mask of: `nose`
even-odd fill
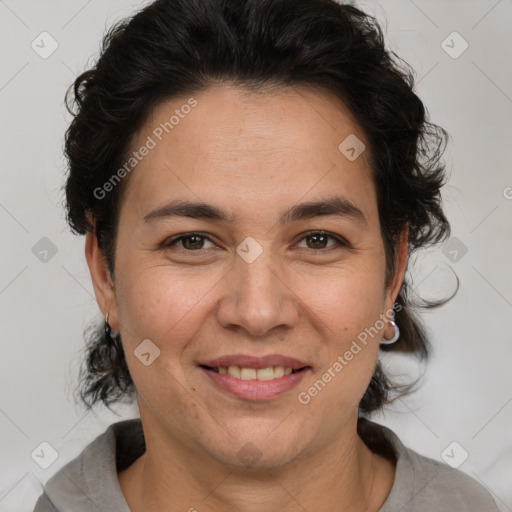
[[[297,324],[299,317],[298,300],[286,277],[286,271],[279,263],[278,258],[273,259],[270,250],[264,251],[254,262],[248,263],[238,256],[231,271],[226,277],[228,284],[227,292],[223,297],[217,310],[217,320],[223,327],[231,329],[242,329],[251,335],[260,337],[266,335],[273,330],[278,331],[293,327]]]

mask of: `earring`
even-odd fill
[[[395,333],[392,339],[388,340],[386,338],[382,338],[381,340],[381,344],[385,345],[389,345],[395,343],[398,339],[400,335],[400,331],[398,326],[397,325],[394,320],[389,320],[390,324],[394,326],[395,332]]]
[[[108,322],[108,317],[109,313],[107,312],[105,319],[105,324],[104,326],[106,338],[109,345],[110,346],[114,346],[118,343],[117,342],[118,333],[112,335],[111,331],[111,327],[109,323]]]

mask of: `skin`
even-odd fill
[[[146,442],[146,453],[119,475],[120,486],[132,511],[288,511],[319,510],[378,511],[391,489],[396,468],[392,462],[370,451],[356,433],[358,404],[368,386],[376,364],[381,337],[391,338],[395,331],[389,323],[306,405],[299,403],[297,394],[310,388],[350,347],[353,340],[392,308],[403,279],[407,260],[406,230],[398,246],[395,272],[386,287],[384,248],[380,232],[376,193],[367,159],[370,146],[347,108],[328,92],[284,87],[261,95],[227,85],[219,85],[193,95],[199,104],[132,170],[122,201],[115,259],[115,283],[111,278],[93,232],[86,235],[86,255],[99,307],[115,331],[120,331],[130,371],[138,392],[138,401]],[[296,357],[313,367],[297,387],[271,399],[255,402],[237,399],[214,387],[196,363],[234,352],[255,355],[277,353]],[[364,213],[366,224],[347,216],[318,216],[281,225],[277,221],[282,210],[301,202],[323,199],[336,194],[349,199]],[[175,199],[205,201],[235,216],[233,223],[178,217],[143,222],[145,214]],[[141,146],[153,130],[185,103],[188,97],[158,104],[134,139],[134,149]],[[236,247],[249,235],[260,244],[264,252],[250,265],[236,253]],[[351,162],[338,149],[338,145],[350,134],[355,134],[368,149]],[[160,349],[160,356],[147,367],[133,355],[137,346],[148,337]],[[167,238],[199,230],[209,238],[183,240],[168,248],[158,248]],[[250,442],[261,457],[249,468],[237,453]],[[323,230],[347,240],[348,246],[340,245],[335,238],[317,240],[307,235],[310,230]]]

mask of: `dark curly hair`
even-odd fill
[[[428,121],[425,107],[413,90],[413,70],[393,52],[386,49],[382,30],[375,18],[350,5],[330,0],[157,0],[130,17],[117,23],[106,33],[96,65],[78,76],[66,95],[66,104],[73,117],[65,136],[65,153],[69,163],[69,174],[65,187],[67,220],[75,235],[95,231],[111,275],[114,280],[114,254],[120,202],[129,176],[110,192],[107,200],[99,199],[94,192],[109,180],[129,157],[134,136],[154,107],[165,100],[199,91],[218,84],[227,83],[252,90],[268,87],[302,86],[333,93],[347,106],[362,129],[370,145],[369,152],[377,194],[382,237],[385,249],[387,280],[393,275],[397,238],[407,225],[409,251],[440,242],[449,235],[450,227],[442,209],[440,190],[445,181],[445,167],[441,160],[448,137],[444,129]],[[85,363],[80,372],[79,398],[90,408],[99,401],[106,405],[128,398],[132,401],[136,391],[126,363],[121,342],[109,345],[102,326],[91,325],[85,332],[87,342]],[[396,322],[402,332],[399,341],[389,346],[381,345],[381,351],[399,351],[414,354],[424,361],[429,355],[430,347],[425,327],[413,309],[420,307],[434,307],[447,301],[418,303],[410,294],[411,288],[406,278],[397,297]],[[409,392],[413,386],[397,386],[388,379],[379,361],[369,385],[359,405],[360,415],[368,414],[391,402],[393,394]]]

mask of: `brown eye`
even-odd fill
[[[311,247],[310,245],[310,248],[315,249],[321,249],[325,248],[328,241],[330,237],[325,235],[322,235],[316,234],[314,235],[310,235],[304,238],[311,240],[313,246]]]
[[[186,249],[190,249],[192,250],[197,249],[201,249],[204,247],[202,247],[204,243],[204,237],[203,237],[196,235],[191,235],[189,236],[183,237],[181,238],[182,246]]]
[[[204,246],[205,241],[209,241],[213,244],[209,238],[204,235],[200,233],[191,233],[179,236],[172,239],[168,242],[163,244],[165,248],[174,246],[179,243],[181,243],[181,248],[187,251],[192,252],[201,250],[206,248]]]
[[[345,241],[338,237],[324,232],[312,232],[307,234],[301,240],[301,242],[305,240],[306,242],[306,248],[314,250],[322,250],[327,249],[329,250],[349,245]],[[328,245],[329,239],[333,240],[337,243]]]

